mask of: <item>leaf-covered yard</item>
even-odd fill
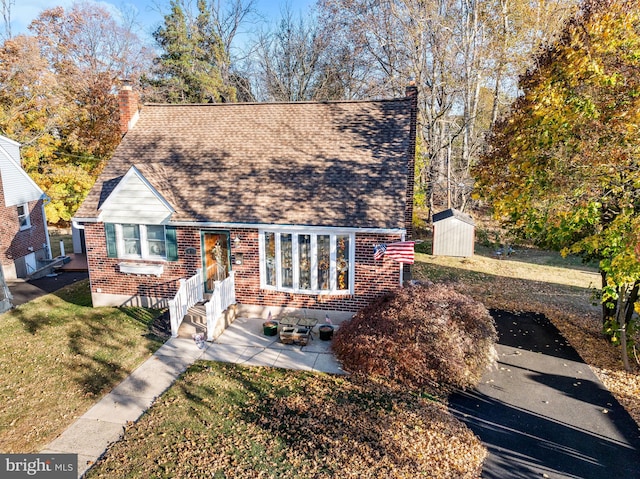
[[[123,440],[111,447],[104,459],[88,472],[87,478],[161,477],[166,478],[182,477],[248,478],[271,477],[285,478],[384,477],[408,478],[423,477],[454,478],[477,477],[485,451],[473,434],[449,414],[442,403],[368,380],[270,368],[247,367],[213,362],[200,362],[190,368],[185,374],[137,423],[128,429]]]
[[[22,453],[39,451],[95,403],[98,398],[117,384],[163,343],[162,339],[150,333],[148,325],[159,312],[137,308],[92,308],[88,281],[81,281],[25,304],[1,315],[2,333],[0,337],[0,362],[2,369],[0,382],[0,451]]]

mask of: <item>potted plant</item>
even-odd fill
[[[332,325],[328,324],[324,324],[320,326],[319,327],[319,335],[320,339],[325,341],[333,339],[332,338],[332,337],[334,329]]]
[[[263,323],[263,329],[264,335],[269,336],[275,336],[277,333],[278,329],[278,325],[277,321],[272,320],[268,320]]]

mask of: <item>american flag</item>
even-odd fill
[[[399,242],[393,243],[386,245],[386,251],[385,255],[389,258],[394,260],[400,263],[413,264],[414,262],[414,249],[415,241],[406,241],[404,242]]]
[[[383,257],[387,248],[387,244],[378,244],[374,246],[374,260],[381,260]]]

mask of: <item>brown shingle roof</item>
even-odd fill
[[[410,99],[351,102],[182,105],[145,105],[135,126],[124,138],[77,214],[76,218],[96,218],[100,205],[131,166],[135,165],[175,209],[171,221],[208,221],[226,223],[245,223],[387,228],[404,228],[408,160],[415,154],[410,151]]]

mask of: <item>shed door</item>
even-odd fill
[[[203,268],[205,276],[205,292],[212,292],[214,289],[214,282],[223,280],[228,277],[230,269],[230,259],[229,234],[225,232],[202,232],[203,261]]]

